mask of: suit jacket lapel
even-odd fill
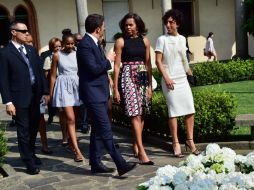
[[[10,42],[9,44],[10,46],[11,52],[15,54],[18,58],[19,59],[26,65],[27,65],[27,64],[22,56],[16,47]]]
[[[86,33],[87,38],[92,46],[94,48],[98,55],[96,56],[100,55],[99,56],[104,58],[104,57],[99,49],[99,48],[92,38],[88,35]]]

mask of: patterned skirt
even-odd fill
[[[118,87],[121,98],[121,107],[123,108],[125,115],[129,116],[130,117],[142,115],[147,114],[149,114],[151,109],[151,103],[147,96],[149,82],[148,84],[148,73],[144,64],[144,62],[124,62],[122,65],[120,72],[119,78],[119,82]]]

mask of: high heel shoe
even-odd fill
[[[142,165],[154,165],[154,162],[150,160],[146,162],[139,161],[139,164]]]
[[[141,160],[141,157],[143,156],[139,155],[138,154],[139,164],[142,165],[154,165],[154,162],[150,160],[145,162]]]
[[[188,145],[187,141],[193,141],[193,139],[187,139],[185,142],[185,148],[187,152],[187,146],[191,151],[191,148],[189,144]],[[200,152],[197,148],[193,151],[190,152],[195,155],[196,155],[196,156],[200,154]]]
[[[173,146],[174,156],[174,157],[179,158],[183,158],[184,156],[181,152],[176,154]],[[172,142],[172,146],[174,144],[178,144],[176,143],[181,144],[179,142]]]

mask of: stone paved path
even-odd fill
[[[156,147],[149,144],[145,144],[147,152],[151,159],[155,162],[155,166],[143,166],[139,165],[132,171],[123,177],[118,177],[116,173],[111,174],[91,175],[89,166],[87,160],[82,163],[76,163],[73,159],[73,155],[68,148],[61,147],[61,136],[60,127],[57,122],[53,124],[48,126],[48,141],[50,148],[53,151],[53,155],[45,155],[40,152],[41,147],[39,137],[36,144],[37,150],[37,154],[41,159],[43,163],[41,167],[41,171],[39,175],[32,176],[25,173],[25,169],[19,157],[16,138],[16,131],[15,127],[7,127],[6,136],[8,139],[9,152],[6,156],[6,162],[11,174],[10,176],[0,180],[0,190],[26,190],[30,189],[39,190],[51,190],[55,189],[60,190],[111,190],[115,189],[128,190],[135,189],[138,184],[145,181],[154,176],[155,173],[158,168],[167,164],[176,165],[181,159],[174,158],[170,152],[166,148],[166,151],[157,147],[162,147],[158,143]],[[114,132],[115,139],[119,143],[121,151],[125,159],[129,161],[137,162],[139,161],[132,156],[131,146],[132,136],[130,132],[127,131],[123,134]],[[88,158],[88,149],[89,135],[77,132],[79,146],[83,153],[86,159]],[[6,116],[3,105],[0,105],[0,120],[10,120],[9,116]],[[107,153],[102,160],[108,166],[115,167]],[[241,150],[241,153],[249,152],[251,150]]]
[[[6,162],[13,167],[16,172],[15,175],[20,176],[20,180],[17,184],[14,180],[10,188],[6,187],[4,188],[9,190],[26,189],[44,189],[48,190],[55,189],[78,189],[118,189],[125,190],[134,189],[140,183],[147,180],[153,176],[158,167],[164,166],[166,163],[175,164],[180,161],[169,156],[170,153],[158,148],[146,145],[147,151],[151,159],[157,164],[154,166],[143,166],[139,165],[132,171],[123,177],[118,177],[116,173],[115,174],[91,175],[90,172],[90,168],[87,160],[83,163],[78,163],[74,162],[72,153],[69,148],[65,148],[61,146],[61,134],[59,125],[53,125],[48,126],[48,137],[50,148],[54,152],[52,156],[44,155],[40,152],[40,140],[37,141],[37,154],[41,159],[43,163],[41,167],[41,171],[39,175],[32,176],[25,173],[25,169],[19,158],[16,139],[16,131],[15,127],[9,128],[6,133],[8,140],[9,151],[6,157]],[[115,134],[116,141],[120,144],[120,150],[128,161],[138,162],[138,160],[134,158],[131,153],[131,139],[120,134]],[[78,141],[81,149],[87,159],[89,135],[85,135],[79,132],[77,133]],[[114,167],[109,155],[104,155],[103,160],[106,165]]]
[[[25,173],[25,168],[19,157],[15,127],[7,127],[6,136],[8,139],[8,143],[9,151],[6,156],[6,161],[9,166],[14,169],[10,177],[0,180],[0,189],[11,190],[20,190],[33,189],[37,190],[66,189],[71,190],[110,189],[117,189],[126,190],[135,189],[138,184],[147,180],[154,175],[155,172],[158,168],[167,164],[176,164],[180,161],[170,156],[171,152],[145,144],[149,156],[156,164],[153,166],[143,166],[139,165],[132,171],[122,177],[118,177],[116,173],[111,174],[91,175],[88,163],[88,151],[89,135],[77,132],[79,146],[83,153],[87,161],[80,163],[74,162],[72,153],[69,148],[65,148],[61,146],[61,134],[59,125],[57,122],[48,126],[48,130],[47,134],[49,147],[53,151],[53,155],[45,155],[41,153],[40,139],[37,137],[36,150],[38,157],[40,157],[43,163],[42,165],[40,174],[32,176]],[[133,157],[131,149],[132,134],[127,130],[124,136],[120,133],[114,133],[114,137],[120,146],[120,150],[126,160],[135,162],[139,161]],[[0,104],[0,119],[3,124],[3,120],[11,120],[5,113],[4,106]],[[102,160],[108,166],[115,167],[108,154],[105,154]]]

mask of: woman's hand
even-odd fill
[[[120,95],[118,90],[115,90],[114,93],[114,102],[118,104],[120,104]]]
[[[168,89],[174,90],[174,86],[175,82],[171,79],[169,78],[165,78],[165,82]]]

